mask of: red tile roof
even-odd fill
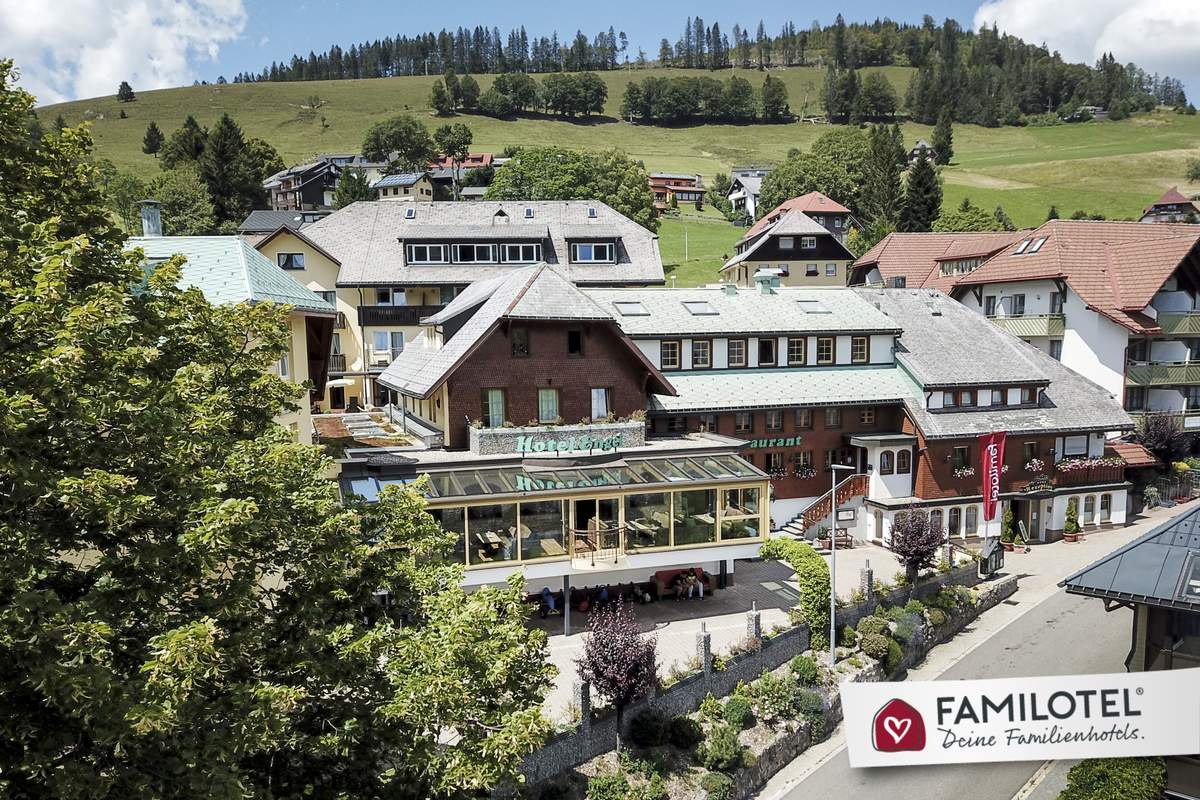
[[[1125,461],[1126,466],[1136,468],[1161,466],[1161,461],[1141,444],[1117,441],[1109,443],[1106,447],[1112,454],[1121,458]]]
[[[765,215],[749,228],[742,238],[739,243],[749,240],[758,235],[777,219],[787,212],[793,210],[798,210],[807,214],[818,213],[851,213],[849,209],[833,200],[820,192],[814,191],[804,195],[787,200],[780,204]]]
[[[941,275],[939,262],[945,260],[989,256],[1020,239],[1027,232],[975,232],[971,233],[891,233],[878,243],[854,263],[855,268],[876,266],[884,281],[903,276],[909,288],[935,288],[948,292],[960,275]]]
[[[1061,278],[1093,309],[1134,332],[1143,333],[1158,330],[1156,323],[1143,312],[1156,293],[1189,253],[1200,249],[1200,226],[1184,224],[1147,224],[1127,222],[1052,220],[1022,238],[1032,242],[1024,253],[1016,254],[1016,247],[1006,248],[972,272],[958,276],[954,288],[983,284]],[[1037,252],[1028,252],[1043,237],[1044,242]]]

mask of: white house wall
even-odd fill
[[[1128,341],[1128,331],[1110,320],[1087,308],[1081,299],[1073,291],[1068,290],[1065,306],[1066,328],[1064,335],[1061,360],[1064,365],[1106,389],[1118,399],[1123,399],[1125,353]]]

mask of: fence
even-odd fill
[[[1178,502],[1187,500],[1191,498],[1196,487],[1193,473],[1189,471],[1156,478],[1152,484],[1157,488],[1161,500]]]

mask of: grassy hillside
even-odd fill
[[[946,202],[955,204],[964,196],[989,209],[1001,203],[1019,225],[1041,223],[1052,203],[1065,215],[1079,208],[1113,217],[1132,216],[1170,185],[1181,184],[1187,156],[1200,156],[1200,118],[1159,113],[1124,121],[1024,129],[956,126],[956,162],[944,171]],[[46,126],[61,112],[69,124],[91,119],[99,155],[112,159],[120,168],[150,176],[157,169],[154,158],[141,154],[141,141],[147,123],[154,119],[167,135],[190,113],[207,126],[227,110],[249,134],[267,139],[292,164],[318,152],[357,151],[367,127],[382,118],[405,111],[428,115],[427,99],[433,76],[383,79],[190,87],[139,93],[134,103],[118,104],[112,96],[44,107],[38,111]],[[649,169],[714,174],[741,162],[781,161],[791,147],[806,148],[827,127],[801,123],[774,125],[703,125],[675,128],[633,126],[614,118],[627,82],[653,74],[689,74],[682,70],[645,70],[602,74],[611,87],[606,117],[576,123],[539,116],[504,122],[470,114],[461,117],[474,131],[476,150],[499,150],[510,144],[552,144],[581,149],[617,147],[644,161]],[[787,83],[792,110],[817,112],[823,72],[815,67],[774,71]],[[902,95],[912,70],[907,68],[882,69]],[[313,94],[325,101],[316,116],[306,117],[300,109]],[[923,125],[905,125],[905,136],[910,142],[931,132]],[[749,70],[744,74],[757,87],[761,75]],[[491,85],[491,75],[479,78],[484,91]],[[1180,188],[1200,193],[1200,185]]]

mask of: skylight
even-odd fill
[[[649,316],[649,313],[641,301],[614,301],[613,305],[617,312],[623,316]]]
[[[1195,553],[1189,553],[1187,562],[1184,568],[1179,588],[1176,596],[1180,600],[1192,603],[1200,604],[1200,557]]]
[[[683,301],[682,304],[685,309],[693,315],[717,315],[718,311],[707,301]]]
[[[415,208],[410,207],[405,209],[405,219],[415,219]]]
[[[534,218],[534,209],[531,207],[525,207],[524,212],[524,218]]]
[[[1030,244],[1030,239],[1022,240],[1015,250],[1013,255],[1019,255],[1023,253]]]
[[[830,314],[832,312],[822,304],[820,300],[810,299],[797,300],[797,302],[802,311],[807,314]]]
[[[1029,247],[1028,253],[1031,254],[1038,252],[1045,243],[1047,241],[1047,237],[1042,237],[1035,240],[1030,248]]]
[[[588,218],[597,218],[597,212],[595,207],[588,207],[587,214]]]

